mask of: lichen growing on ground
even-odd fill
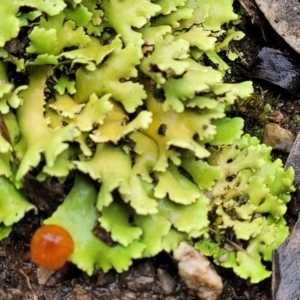
[[[181,241],[187,241],[208,256],[212,256],[216,264],[232,268],[239,276],[257,283],[270,275],[262,261],[271,261],[271,254],[284,240],[289,232],[283,218],[293,187],[293,169],[283,170],[281,160],[271,161],[270,148],[260,144],[257,139],[243,134],[243,119],[225,116],[231,105],[240,99],[249,97],[253,91],[251,82],[224,83],[223,78],[227,65],[218,52],[225,51],[232,58],[228,45],[232,39],[240,39],[244,34],[235,30],[231,22],[239,19],[232,9],[232,1],[216,1],[116,0],[87,0],[51,1],[46,4],[36,0],[11,2],[6,0],[0,6],[5,13],[5,23],[1,22],[0,47],[0,107],[2,126],[0,138],[0,187],[3,210],[0,214],[1,238],[7,236],[12,224],[20,220],[27,211],[36,208],[29,201],[23,187],[24,177],[28,173],[34,174],[38,180],[48,183],[74,180],[73,187],[63,202],[44,224],[58,224],[69,232],[75,242],[75,249],[69,260],[91,275],[97,266],[106,271],[114,267],[119,273],[129,268],[133,259],[153,256],[164,250],[170,252],[176,249]],[[100,228],[108,234],[111,241],[103,240],[94,234],[94,228]],[[27,78],[20,83],[9,75],[8,70],[15,70],[13,74]],[[215,68],[206,65],[210,59]]]

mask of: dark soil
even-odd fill
[[[12,300],[31,299],[37,300],[56,299],[85,300],[100,299],[109,300],[118,299],[127,300],[136,299],[141,300],[145,299],[166,300],[192,300],[197,298],[193,292],[187,289],[186,285],[181,281],[178,275],[176,265],[168,255],[163,253],[152,259],[136,261],[128,271],[122,274],[111,271],[106,274],[98,270],[93,276],[89,277],[72,265],[68,265],[64,269],[54,273],[44,285],[38,283],[37,267],[31,262],[29,254],[29,243],[33,232],[39,227],[43,220],[43,214],[37,215],[30,213],[25,216],[23,220],[14,226],[13,231],[9,237],[0,243],[0,299]],[[245,131],[261,138],[264,125],[268,122],[268,113],[264,109],[266,104],[270,104],[273,110],[279,110],[284,116],[282,127],[291,130],[295,135],[298,131],[300,126],[300,101],[298,95],[291,94],[284,90],[261,80],[254,79],[255,93],[248,101],[233,108],[231,114],[240,116],[245,119]],[[262,33],[259,27],[252,24],[250,18],[244,17],[239,28],[246,33],[246,38],[231,45],[237,50],[243,52],[243,56],[232,64],[232,72],[225,80],[232,81],[251,80],[251,67],[257,57],[258,52],[265,46],[281,50],[287,56],[296,60],[300,57],[292,50],[285,43],[271,28],[266,25],[267,31]],[[239,299],[264,300],[271,299],[271,278],[255,285],[236,277],[233,272],[221,268],[217,268],[218,273],[222,276],[224,284],[224,291],[220,299],[224,300]],[[299,209],[299,205],[294,198],[290,204],[289,210],[286,216],[289,224],[293,226]],[[273,157],[280,157],[284,162],[287,157],[287,153],[273,152]]]
[[[135,300],[151,299],[158,300],[193,300],[197,299],[193,292],[189,291],[177,274],[176,266],[168,255],[163,253],[152,259],[136,261],[129,271],[119,274],[113,271],[106,273],[98,271],[90,277],[83,273],[74,266],[70,264],[65,267],[51,276],[44,286],[38,283],[38,267],[31,262],[29,254],[29,243],[31,235],[40,225],[41,218],[33,214],[28,214],[22,221],[15,225],[10,237],[0,243],[0,256],[1,260],[0,267],[0,299],[7,300],[35,299],[42,300],[62,300],[90,300],[94,299],[117,300]]]

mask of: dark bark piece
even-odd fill
[[[297,0],[254,0],[267,19],[271,25],[280,36],[296,51],[300,54],[300,2]]]
[[[289,211],[293,216],[297,217],[300,213],[300,162],[300,134],[298,134],[295,140],[292,148],[286,162],[285,167],[285,168],[289,167],[293,167],[295,173],[294,184],[296,188],[296,192],[294,196],[289,204]]]
[[[292,148],[286,161],[285,165],[285,169],[287,169],[289,167],[293,167],[295,174],[294,183],[297,189],[297,191],[300,187],[300,134],[299,132],[295,140]]]
[[[273,300],[283,300],[300,299],[300,291],[299,287],[300,279],[300,274],[299,270],[300,262],[300,220],[298,217],[298,220],[294,227],[292,232],[289,237],[279,249],[274,253],[273,258],[273,267],[272,288]]]
[[[264,47],[259,53],[257,59],[253,65],[251,73],[252,77],[262,79],[278,86],[296,95],[299,91],[300,83],[300,74],[299,67],[284,56],[281,51],[266,47]]]
[[[300,299],[300,288],[299,290],[300,276],[299,268],[300,264],[300,219],[299,217],[288,239],[283,243],[279,249],[274,252],[272,267],[273,271],[272,282],[272,290],[273,300],[283,300]],[[284,168],[292,166],[295,171],[295,184],[298,191],[300,182],[300,134],[298,134]]]

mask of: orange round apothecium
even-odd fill
[[[42,267],[49,269],[58,269],[62,267],[67,261],[69,257],[74,251],[74,243],[72,238],[68,232],[62,227],[57,225],[44,225],[37,230],[34,234],[31,241],[30,248],[31,257],[34,263],[35,263]]]

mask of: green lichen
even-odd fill
[[[48,121],[44,116],[44,95],[45,83],[52,70],[48,67],[37,67],[33,69],[29,78],[29,86],[26,90],[22,92],[21,96],[25,103],[18,109],[17,114],[19,124],[21,131],[21,138],[19,142],[16,146],[17,151],[17,155],[20,160],[20,164],[16,176],[18,180],[22,179],[31,168],[37,166],[41,159],[41,155],[43,152],[47,166],[52,167],[58,155],[68,148],[67,141],[73,141],[75,137],[79,135],[79,130],[72,124],[65,127],[52,129],[48,125]]]
[[[4,124],[0,136],[0,188],[1,192],[0,239],[9,235],[12,224],[19,221],[27,211],[35,208],[28,200],[24,187],[24,178],[28,173],[45,183],[55,181],[72,188],[63,202],[45,223],[62,225],[69,232],[75,242],[75,249],[69,260],[91,275],[96,267],[107,271],[112,268],[120,272],[128,269],[134,259],[153,256],[164,250],[168,252],[174,251],[182,240],[187,241],[207,255],[212,256],[215,263],[234,270],[239,276],[257,283],[271,274],[264,263],[286,238],[288,230],[283,217],[293,188],[293,169],[284,170],[280,160],[271,161],[269,148],[248,135],[243,135],[243,119],[227,117],[229,107],[252,94],[252,82],[224,83],[222,78],[229,65],[220,57],[219,52],[226,52],[229,59],[235,58],[228,45],[230,41],[242,38],[244,34],[234,29],[230,22],[239,19],[232,9],[232,1],[159,0],[155,1],[127,0],[31,1],[4,1],[0,6],[3,12],[3,19],[0,23],[0,48],[14,38],[18,38],[23,51],[17,54],[1,48],[0,75],[0,117]],[[11,79],[10,70],[27,78],[20,84]],[[103,240],[94,233],[99,228],[109,236],[110,242]],[[208,58],[218,67],[212,68],[204,63]],[[21,39],[23,32],[28,32],[28,40]],[[31,7],[31,11],[25,13],[23,6]]]

